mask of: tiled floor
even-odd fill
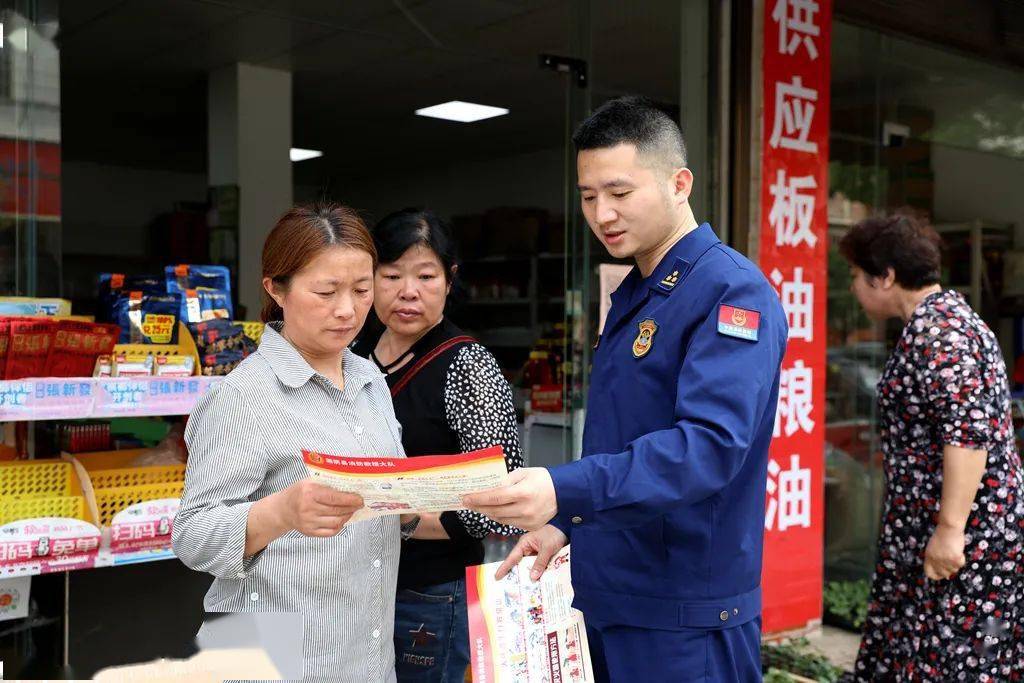
[[[815,648],[827,657],[835,665],[847,671],[851,671],[855,661],[860,639],[859,634],[828,626],[823,626],[819,629],[816,629],[807,635],[808,639]]]

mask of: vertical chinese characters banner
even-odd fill
[[[774,437],[770,451],[765,521],[764,592],[764,631],[775,632],[802,627],[822,616],[824,489],[824,424],[827,269],[827,180],[830,80],[831,0],[765,0],[763,51],[763,92],[760,266],[776,288],[786,312],[789,329],[788,349],[783,362]]]

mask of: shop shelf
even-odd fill
[[[99,525],[104,526],[109,526],[114,516],[129,506],[148,501],[166,498],[180,498],[184,484],[181,480],[161,483],[154,483],[108,488],[98,488],[94,490],[99,516]]]

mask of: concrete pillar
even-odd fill
[[[264,240],[279,216],[291,206],[293,199],[292,165],[289,157],[292,129],[292,77],[290,72],[239,63],[210,73],[208,87],[208,181],[211,186],[236,185],[239,189],[237,277],[233,285],[238,291],[239,302],[246,307],[246,319],[258,319],[261,303],[261,254]]]

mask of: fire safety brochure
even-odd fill
[[[338,490],[361,494],[365,507],[355,513],[350,523],[388,514],[435,512],[464,509],[460,496],[505,485],[508,477],[503,450],[500,445],[464,454],[444,456],[421,456],[409,458],[375,458],[343,456],[303,451],[304,462],[311,476],[318,482]]]
[[[471,661],[474,681],[478,683],[590,683],[594,681],[583,614],[571,606],[573,595],[570,574],[570,547],[566,547],[550,561],[548,568],[537,582],[529,576],[536,557],[526,557],[501,580],[494,579],[499,562],[466,568]]]

